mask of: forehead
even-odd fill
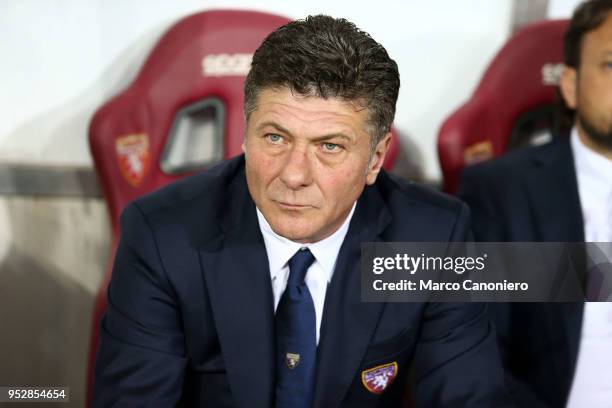
[[[608,12],[607,16],[599,26],[595,29],[586,33],[583,39],[582,46],[582,54],[588,54],[604,52],[608,52],[612,53],[612,12]]]
[[[324,98],[316,96],[305,96],[292,92],[289,88],[283,87],[281,88],[266,88],[259,93],[255,108],[249,116],[250,125],[270,121],[286,126],[303,127],[315,130],[320,128],[329,131],[341,131],[343,127],[353,131],[366,131],[369,114],[368,109],[347,101],[337,98]]]

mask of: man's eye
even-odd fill
[[[279,143],[283,140],[281,136],[277,134],[268,134],[267,137],[270,142],[275,143]]]
[[[336,144],[332,143],[324,143],[323,146],[324,150],[327,151],[332,152],[336,151],[340,149],[340,146]]]

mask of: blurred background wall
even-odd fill
[[[373,2],[314,0],[299,2],[228,0],[195,1],[129,0],[112,2],[100,0],[3,0],[0,4],[0,380],[0,385],[60,385],[71,386],[73,406],[84,406],[86,364],[93,297],[99,285],[107,261],[110,232],[106,209],[92,170],[87,143],[87,127],[94,110],[133,80],[145,57],[164,31],[183,16],[213,8],[240,8],[260,10],[297,18],[310,14],[324,13],[348,18],[381,42],[399,64],[402,82],[395,124],[401,135],[405,152],[424,181],[435,183],[441,178],[435,151],[436,132],[446,116],[471,94],[489,60],[517,26],[539,19],[569,17],[578,0],[443,0],[432,2],[421,0],[381,0]]]

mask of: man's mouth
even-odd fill
[[[286,202],[280,201],[276,201],[276,202],[281,208],[293,210],[297,210],[309,208],[311,207],[310,205],[295,203]]]

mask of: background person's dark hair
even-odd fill
[[[582,41],[585,34],[598,28],[603,22],[612,8],[612,0],[589,0],[580,4],[575,10],[564,37],[564,63],[568,66],[579,70],[580,64],[580,57]]]
[[[277,29],[266,38],[254,54],[251,69],[245,81],[245,114],[247,118],[256,107],[258,95],[265,88],[287,87],[298,94],[326,98],[338,98],[355,104],[357,108],[367,108],[370,114],[371,136],[371,146],[374,147],[389,131],[394,118],[400,82],[397,64],[389,56],[384,47],[371,38],[368,34],[360,30],[352,23],[344,19],[336,19],[322,14],[291,22]]]
[[[593,30],[597,29],[603,22],[612,8],[612,0],[589,0],[583,2],[575,9],[565,34],[563,48],[565,65],[579,71],[582,43],[584,35]],[[569,108],[558,92],[557,97],[557,105],[558,125],[561,132],[569,134],[569,130],[573,125],[575,113],[573,109]]]

